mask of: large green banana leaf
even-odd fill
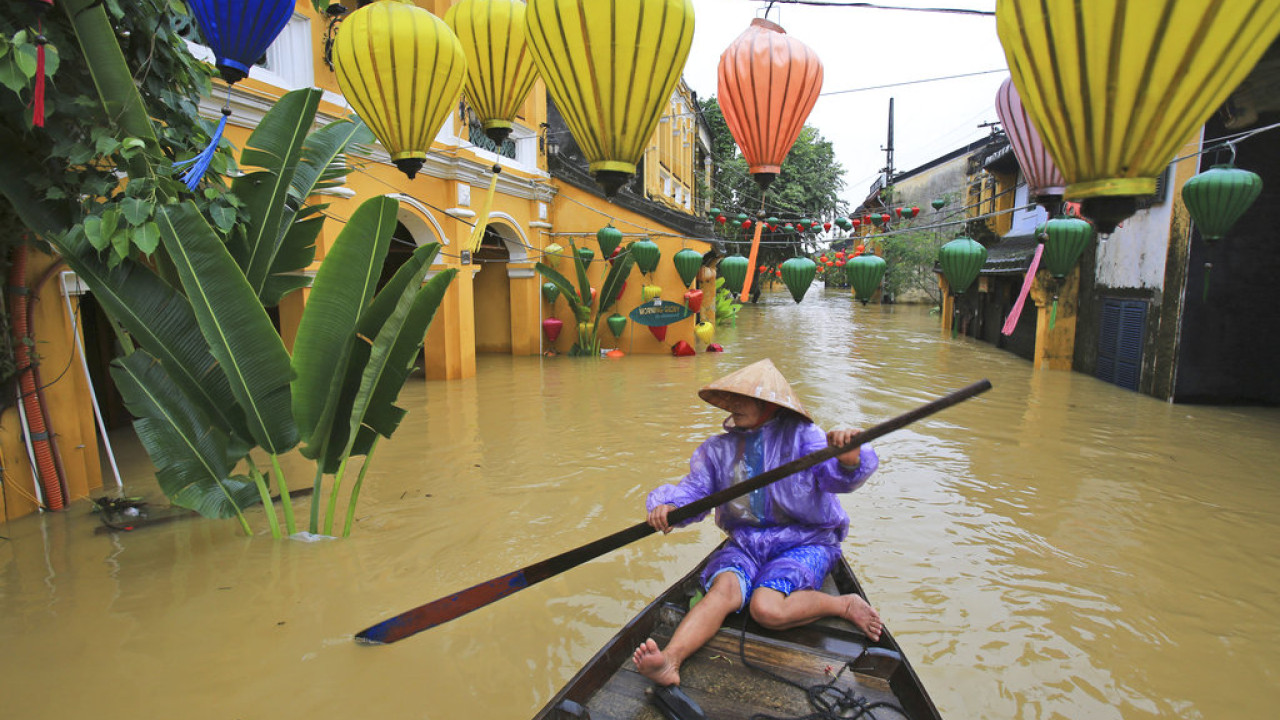
[[[406,263],[396,275],[404,277],[404,283],[389,283],[379,294],[370,310],[361,321],[361,336],[374,337],[369,362],[363,372],[359,391],[356,396],[351,428],[358,428],[357,422],[367,426],[385,437],[390,437],[405,414],[394,404],[423,343],[427,328],[457,271],[453,268],[442,271],[424,285],[422,281],[440,246],[433,243],[416,249],[412,261]]]
[[[336,417],[346,421],[335,420],[329,434],[324,462],[324,472],[335,472],[345,455],[362,455],[368,452],[376,435],[370,425],[389,438],[405,414],[394,403],[425,336],[426,323],[416,335],[413,330],[402,330],[398,342],[407,344],[390,351],[396,356],[387,362],[394,363],[404,355],[404,372],[397,381],[393,375],[382,375],[383,383],[364,405],[368,408],[362,411],[356,408],[357,400],[364,388],[364,377],[374,350],[380,341],[386,344],[389,335],[384,334],[392,316],[403,301],[419,297],[431,306],[425,320],[429,322],[449,284],[456,275],[455,270],[444,270],[423,287],[422,280],[440,247],[436,242],[418,248],[377,295],[361,319],[352,351],[344,373]],[[353,428],[358,428],[354,443],[349,435]],[[416,315],[405,322],[418,323]]]
[[[573,310],[578,322],[587,322],[590,318],[590,310],[588,305],[582,301],[579,292],[565,277],[552,267],[540,262],[535,265],[537,271],[546,279],[557,286]],[[589,298],[589,287],[587,293]]]
[[[282,215],[282,221],[288,221],[271,267],[260,294],[264,306],[273,307],[287,294],[308,285],[310,280],[301,273],[313,263],[315,256],[315,243],[324,219],[321,214],[328,204],[305,205],[307,198],[317,191],[343,185],[350,168],[346,165],[344,153],[350,145],[373,141],[372,132],[358,119],[351,121],[336,121],[308,135],[302,148],[302,155],[290,184],[289,207]]]
[[[267,278],[260,295],[263,306],[275,307],[285,295],[310,284],[310,278],[301,272],[314,262],[316,240],[323,226],[325,218],[322,214],[307,219],[295,220],[286,232],[281,244],[272,273]]]
[[[272,455],[285,452],[297,444],[298,432],[291,413],[289,385],[292,375],[289,354],[257,296],[223,244],[193,203],[189,202],[163,207],[157,217],[164,246],[172,260],[210,351],[229,383],[232,392],[244,413],[250,436]]]
[[[406,412],[394,404],[397,399],[424,339],[426,331],[457,270],[449,269],[438,274],[423,286],[415,282],[401,294],[392,312],[378,331],[370,349],[369,359],[363,370],[350,415],[348,454],[366,454],[371,446],[375,433],[384,437],[392,436]]]
[[[333,122],[307,136],[302,149],[302,156],[290,186],[290,198],[293,207],[301,207],[310,195],[317,190],[335,186],[335,181],[348,170],[342,156],[349,146],[367,144],[374,140],[373,134],[359,118],[353,115],[353,120],[342,120]]]
[[[127,357],[113,362],[111,373],[128,409],[135,417],[135,429],[157,470],[159,485],[173,504],[194,510],[207,517],[216,518],[232,517],[239,511],[260,501],[258,490],[252,481],[229,477],[236,465],[250,451],[247,444],[228,435],[179,389],[160,362],[140,349]]]
[[[628,252],[620,255],[614,262],[602,285],[597,308],[597,318],[610,310],[615,303],[634,263],[634,257]]]
[[[315,458],[329,435],[340,400],[343,378],[356,341],[356,331],[375,291],[394,229],[399,205],[394,199],[381,196],[366,201],[352,215],[329,250],[316,275],[298,328],[292,361],[295,374],[292,387],[294,417],[305,446],[302,451],[306,457]]]
[[[263,169],[235,178],[231,189],[245,204],[251,218],[245,239],[244,257],[236,257],[254,294],[260,294],[272,270],[281,241],[298,208],[288,202],[294,177],[303,154],[304,142],[312,126],[321,95],[321,90],[313,88],[293,91],[283,96],[263,118],[249,138],[239,160],[242,167],[258,167]]]
[[[190,400],[223,428],[245,439],[251,438],[245,420],[228,383],[202,334],[191,306],[185,297],[148,268],[132,260],[126,260],[112,269],[103,261],[82,234],[67,234],[61,249],[68,264],[87,285],[106,312],[128,332],[138,344],[163,364],[172,380]]]

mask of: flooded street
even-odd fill
[[[366,479],[351,538],[308,543],[271,541],[260,508],[249,515],[258,537],[245,538],[236,522],[189,518],[124,533],[107,533],[83,500],[64,513],[8,521],[0,533],[0,705],[6,718],[281,718],[529,718],[625,622],[710,550],[720,533],[710,522],[663,537],[653,536],[450,623],[386,647],[357,646],[352,634],[391,615],[639,523],[648,489],[682,476],[693,448],[719,428],[724,413],[696,399],[699,386],[765,356],[774,360],[823,427],[868,427],[985,377],[994,390],[877,441],[882,467],[863,489],[843,498],[853,522],[845,553],[945,718],[1271,718],[1280,697],[1280,409],[1176,406],[1071,372],[1033,371],[1029,363],[983,343],[943,336],[925,307],[858,305],[845,294],[815,286],[798,306],[784,290],[769,293],[717,336],[728,352],[686,358],[630,356],[615,361],[481,355],[478,378],[448,383],[411,379],[399,403],[410,412],[393,440],[381,443]],[[145,458],[125,432],[116,447],[126,472],[126,492],[163,506]],[[294,488],[306,487],[312,478],[301,462],[287,467]]]

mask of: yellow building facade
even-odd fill
[[[387,265],[398,266],[416,246],[435,241],[443,245],[431,273],[454,267],[459,270],[424,340],[424,369],[428,380],[450,380],[474,377],[479,352],[533,357],[549,350],[566,351],[575,333],[565,333],[556,344],[546,342],[541,320],[556,315],[569,324],[573,318],[564,302],[548,305],[539,291],[543,282],[535,267],[548,243],[588,245],[598,252],[587,274],[597,287],[607,270],[594,239],[596,231],[610,222],[624,233],[624,244],[645,236],[660,245],[663,260],[649,277],[634,268],[616,307],[624,315],[640,304],[642,284],[663,286],[662,299],[682,302],[685,290],[670,258],[683,247],[706,253],[712,245],[687,228],[707,210],[698,189],[709,181],[708,135],[696,116],[696,98],[681,82],[644,156],[640,181],[645,191],[624,209],[593,189],[559,181],[548,169],[547,93],[539,80],[518,114],[511,136],[498,153],[486,147],[474,115],[461,97],[431,147],[424,165],[412,181],[390,163],[388,154],[375,144],[367,155],[349,155],[352,170],[344,187],[324,199],[329,205],[312,272],[359,203],[381,194],[400,200],[398,223]],[[67,381],[48,387],[44,393],[69,502],[103,487],[103,460],[111,446],[101,444],[94,399],[110,389],[91,388],[90,372],[81,372],[76,340],[86,335],[77,321],[82,288],[52,257],[33,253],[25,276],[32,291],[34,337],[45,367],[67,367]],[[294,15],[259,66],[231,89],[227,139],[239,149],[275,101],[291,90],[314,87],[324,91],[316,126],[352,115],[324,53],[333,20],[314,11],[309,0],[297,0]],[[0,443],[7,478],[0,498],[6,518],[24,515],[40,507],[16,406],[0,414]],[[630,322],[624,337],[613,340],[605,329],[602,345],[633,353],[666,353],[678,339],[694,345],[694,317],[672,325],[664,342]],[[279,328],[290,348],[307,295],[306,289],[287,296],[278,309]],[[228,89],[219,81],[200,107],[204,116],[217,119]],[[501,168],[488,217],[477,217],[497,163]],[[483,241],[475,254],[463,251],[477,222],[486,224]],[[452,0],[417,0],[416,5],[442,17]],[[704,288],[706,314],[714,305],[714,276]],[[212,62],[212,52],[193,41],[191,52]],[[684,217],[684,232],[662,221],[662,217]]]

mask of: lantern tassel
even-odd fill
[[[502,168],[496,163],[492,168],[493,172],[489,186],[473,227],[468,246],[472,254],[477,252],[483,240],[484,231],[487,226],[487,220],[490,214],[495,193],[497,180]]]
[[[1202,302],[1208,302],[1210,283],[1210,274],[1212,267],[1212,263],[1206,262],[1204,265],[1205,272],[1204,274],[1202,294]]]
[[[1058,306],[1058,298],[1056,295],[1053,300],[1051,311],[1049,327],[1050,331],[1054,328],[1056,321],[1056,317]]]
[[[206,173],[221,142],[231,112],[230,105],[230,87],[228,87],[228,97],[226,103],[221,111],[222,117],[210,139],[209,144],[195,157],[173,164],[174,169],[190,165],[185,173],[181,176],[181,180],[190,190],[194,192]]]
[[[1032,260],[1026,273],[1019,295],[1006,319],[1001,332],[1006,336],[1011,335],[1016,328],[1026,299],[1034,282],[1044,248],[1044,243],[1037,243]]]
[[[759,219],[755,225],[755,230],[749,257],[748,270],[740,296],[740,301],[744,303],[749,302],[749,295],[753,282],[757,265],[758,254],[764,222]]]
[[[39,33],[36,38],[37,50],[37,60],[33,99],[33,127],[45,127],[45,98],[46,48],[47,40],[42,33],[42,20],[39,25]]]

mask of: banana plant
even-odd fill
[[[577,289],[557,270],[541,262],[536,264],[537,271],[548,281],[556,285],[571,307],[577,324],[578,337],[570,352],[571,356],[600,357],[600,319],[605,316],[615,304],[634,263],[630,248],[616,257],[599,291],[595,313],[592,315],[592,292],[585,264],[574,243],[570,241],[571,249],[567,254],[574,264],[578,285]]]
[[[350,457],[366,456],[348,502],[346,535],[350,531],[361,482],[377,438],[393,434],[405,412],[394,404],[433,315],[456,271],[446,270],[423,284],[439,245],[422,246],[379,293],[374,291],[394,228],[398,202],[386,197],[371,198],[354,211],[320,265],[291,357],[265,310],[299,284],[297,271],[311,264],[325,206],[305,204],[316,192],[332,186],[344,172],[343,150],[366,133],[357,123],[342,120],[311,133],[319,91],[307,90],[289,94],[264,119],[247,143],[241,165],[259,168],[232,182],[250,217],[224,238],[191,201],[163,205],[156,214],[166,266],[174,271],[175,283],[165,282],[151,265],[132,258],[116,265],[103,258],[81,233],[68,233],[60,242],[64,255],[137,349],[113,363],[112,373],[136,421],[139,436],[156,466],[161,487],[173,503],[212,517],[237,517],[247,533],[251,531],[243,510],[262,501],[273,537],[282,535],[268,479],[275,478],[286,532],[298,530],[279,456],[302,444],[302,454],[317,461],[310,530],[320,532],[321,481],[327,473],[335,476],[323,530],[331,534],[338,489]],[[271,468],[264,472],[255,461],[254,448],[266,454]]]

